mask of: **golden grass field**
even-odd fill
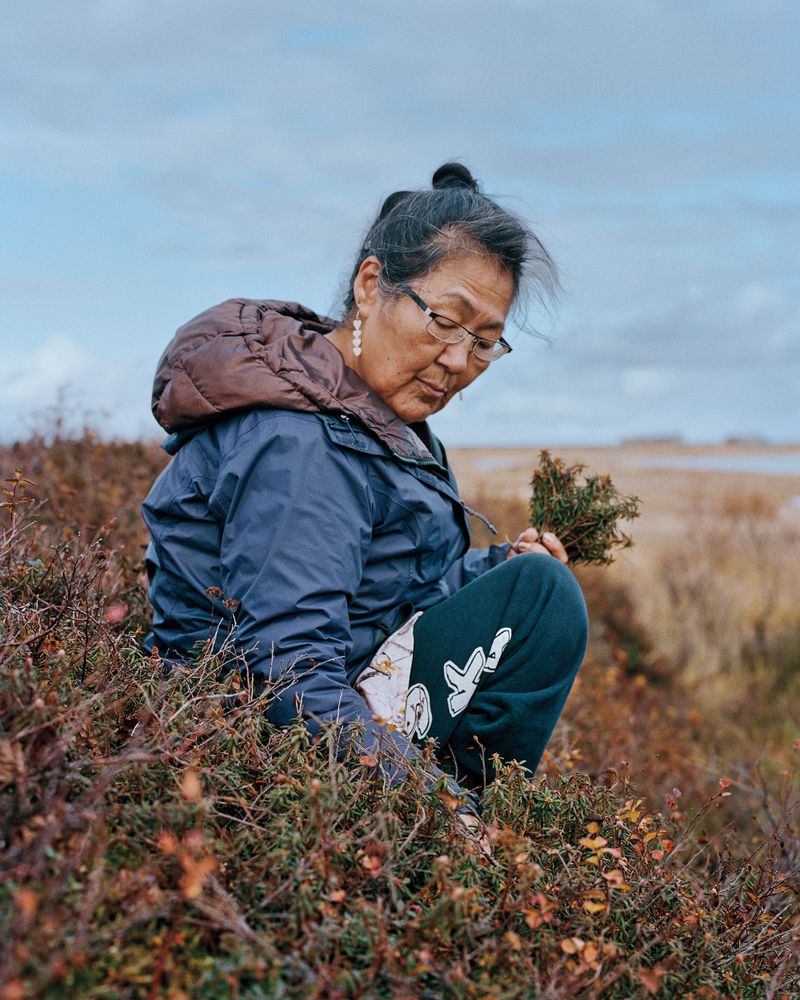
[[[707,457],[712,460],[795,454],[800,450],[800,445],[685,445],[669,442],[656,442],[606,447],[553,447],[548,450],[570,463],[585,463],[588,472],[609,474],[621,493],[637,495],[642,501],[641,517],[629,527],[635,547],[619,556],[619,565],[641,564],[663,544],[679,544],[698,517],[698,510],[711,508],[735,497],[762,495],[787,529],[800,527],[800,475],[766,475],[745,471],[717,471],[713,469],[684,469],[667,466],[668,462]],[[529,482],[539,454],[539,448],[454,448],[447,451],[462,492],[467,497],[490,496],[517,500],[526,505],[530,492]],[[664,467],[651,467],[652,461]]]
[[[641,498],[640,517],[627,526],[634,545],[618,553],[612,566],[599,572],[628,593],[634,612],[653,641],[654,655],[669,675],[669,683],[701,715],[709,742],[729,767],[747,746],[755,759],[780,748],[781,760],[800,734],[800,475],[670,467],[685,462],[767,462],[800,470],[799,447],[740,444],[691,446],[670,442],[636,443],[612,447],[555,447],[549,450],[569,463],[582,462],[589,473],[609,474],[620,492]],[[539,449],[503,449],[454,449],[448,452],[464,497],[496,522],[502,537],[514,537],[527,523],[529,483]],[[479,524],[475,536],[484,545],[491,537]]]

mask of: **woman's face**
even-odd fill
[[[459,344],[442,343],[427,332],[428,317],[409,296],[387,297],[377,287],[380,260],[371,256],[362,263],[354,285],[355,298],[362,320],[362,353],[358,358],[353,355],[350,331],[337,330],[334,338],[346,361],[403,421],[410,423],[423,420],[444,407],[454,395],[474,381],[490,364],[471,353],[474,339],[468,336]],[[462,325],[479,336],[494,340],[500,336],[513,298],[513,280],[509,272],[490,258],[474,253],[466,253],[447,258],[427,276],[408,283],[431,309]]]

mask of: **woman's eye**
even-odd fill
[[[443,331],[452,331],[459,328],[458,325],[453,322],[446,319],[437,317],[434,321],[437,328]]]
[[[482,350],[487,351],[492,351],[495,346],[496,342],[495,340],[480,339],[478,341],[478,345]]]

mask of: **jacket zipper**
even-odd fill
[[[401,455],[390,448],[390,452],[395,459],[402,464],[420,467],[433,467],[441,472],[440,477],[449,485],[447,477],[447,470],[437,461],[433,458],[409,458]],[[457,493],[453,495],[469,515],[476,517],[483,522],[490,532],[497,535],[498,531],[486,516],[467,505]],[[347,414],[341,412],[339,416],[349,427],[351,417]]]

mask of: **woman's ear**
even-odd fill
[[[354,281],[353,289],[356,305],[360,312],[362,319],[366,319],[370,311],[377,303],[380,293],[378,287],[378,279],[381,269],[381,261],[373,255],[366,258],[360,265]]]

